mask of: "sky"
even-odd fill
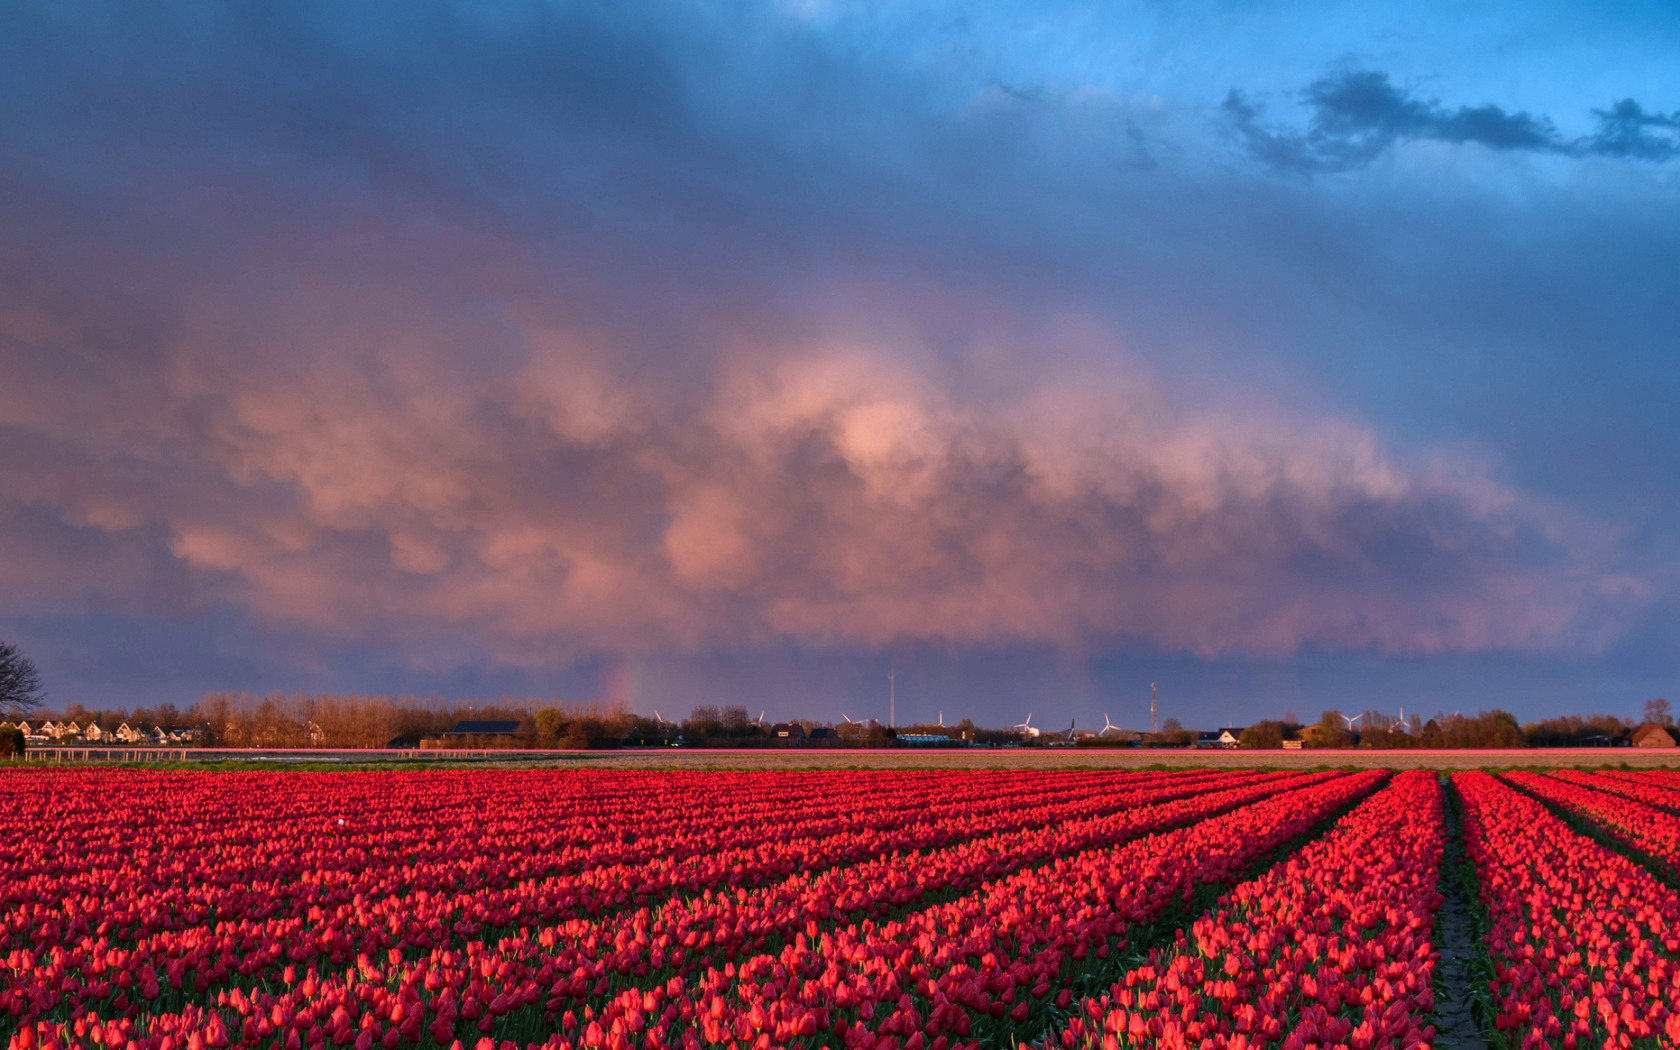
[[[32,654],[56,706],[186,705],[210,690],[623,699],[643,713],[736,702],[778,718],[887,718],[887,673],[895,674],[898,718],[1146,726],[1150,682],[1160,683],[1163,716],[1207,727],[1325,709],[1636,713],[1643,699],[1680,692],[1680,17],[1668,3],[840,3],[117,3],[0,3],[0,634]]]

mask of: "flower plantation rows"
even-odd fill
[[[1346,816],[1330,832],[1259,877],[1239,885],[1195,921],[1188,936],[1129,971],[1109,991],[1082,1003],[1068,1024],[1046,1047],[1197,1045],[1212,1037],[1219,1046],[1305,1045],[1418,1046],[1434,1035],[1432,1027],[1419,1028],[1433,1008],[1432,916],[1438,906],[1437,878],[1446,837],[1440,788],[1432,772],[1406,772]]]
[[[1671,1047],[1680,1044],[1680,932],[1680,896],[1643,865],[1574,831],[1540,799],[1557,799],[1565,811],[1610,813],[1591,792],[1564,778],[1514,773],[1501,780],[1480,772],[1454,777],[1464,801],[1466,849],[1477,865],[1490,921],[1487,945],[1494,967],[1495,1024],[1516,1046]]]
[[[1433,1041],[1449,793],[1461,798],[1465,848],[1481,880],[1496,1038],[1514,1046],[1669,1046],[1680,1040],[1668,1003],[1680,1001],[1680,902],[1671,890],[1680,824],[1680,777],[1617,773],[1458,774],[1449,792],[1431,772],[1144,771],[183,773],[28,769],[0,771],[0,1035],[9,1047],[226,1048],[717,1048],[832,1047],[860,1050],[1171,1047],[1416,1047]]]

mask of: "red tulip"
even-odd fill
[[[1383,774],[989,772],[668,774],[555,773],[214,774],[25,769],[0,771],[0,818],[27,847],[0,851],[0,1006],[14,1027],[10,1048],[117,1047],[145,1050],[461,1047],[490,1050],[841,1046],[863,1050],[960,1050],[1029,1033],[1064,1050],[1101,1045],[1398,1046],[1427,1041],[1434,955],[1428,941],[1441,830],[1438,790],[1428,774],[1404,774],[1354,808],[1327,834],[1250,882],[1233,885],[1254,860],[1376,789]],[[1498,806],[1544,808],[1492,780],[1463,779],[1477,859],[1512,899],[1563,894],[1579,923],[1495,926],[1499,1023],[1521,1043],[1651,1045],[1675,1038],[1680,916],[1639,867],[1568,849],[1598,865],[1596,883],[1513,832],[1523,864],[1500,876],[1492,830]],[[1573,774],[1514,780],[1655,853],[1680,779]],[[1114,981],[1109,967],[1130,934],[1212,885],[1232,888],[1170,948]],[[1080,1000],[1073,990],[1099,978],[1110,992]]]

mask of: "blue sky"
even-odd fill
[[[56,703],[189,702],[208,689],[624,696],[641,710],[736,700],[786,717],[878,714],[890,665],[909,715],[1139,721],[1153,679],[1189,721],[1213,724],[1325,707],[1620,712],[1674,691],[1680,446],[1674,432],[1680,241],[1680,20],[1665,5],[811,4],[571,4],[19,5],[0,12],[0,632],[37,655]]]

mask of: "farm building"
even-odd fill
[[[1654,724],[1645,724],[1634,730],[1631,739],[1632,746],[1646,748],[1671,748],[1676,746],[1674,738],[1666,727]]]

